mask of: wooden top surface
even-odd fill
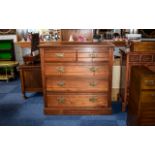
[[[48,47],[46,48],[51,47],[111,47],[113,48],[114,46],[115,45],[109,42],[96,42],[98,43],[92,42],[45,42],[47,43],[42,43],[38,46],[41,48],[45,48]]]
[[[34,67],[38,68],[36,67],[41,67],[41,63],[36,63],[32,64],[23,64],[19,65],[19,68],[36,68]]]

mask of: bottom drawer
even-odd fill
[[[108,99],[107,94],[54,94],[50,94],[46,96],[46,103],[47,107],[107,107],[108,103]]]

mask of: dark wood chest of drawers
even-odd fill
[[[131,68],[134,66],[145,66],[150,69],[150,70],[155,71],[155,52],[134,52],[124,53],[126,52],[121,50],[121,73],[120,90],[120,94],[122,101],[122,111],[125,111],[128,103],[129,94],[130,80]]]
[[[128,113],[127,121],[128,125],[155,125],[155,73],[143,66],[136,66],[131,68],[131,74],[130,85],[129,94]]]
[[[41,61],[42,72],[43,86],[45,106],[44,110],[46,114],[110,114],[112,110],[111,107],[112,68],[113,58],[113,45],[107,43],[103,44],[85,43],[59,43],[55,44],[46,44],[40,45]]]

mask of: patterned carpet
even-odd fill
[[[20,85],[20,81],[19,79],[8,82],[8,83],[4,81],[0,81],[0,125],[3,126],[125,126],[126,124],[126,113],[122,113],[121,110],[121,104],[119,103],[114,103],[112,104],[113,110],[113,114],[111,115],[64,115],[66,116],[58,115],[44,115],[43,110],[43,98],[41,93],[27,93],[28,99],[26,99],[26,100],[22,98]]]

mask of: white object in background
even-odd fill
[[[113,66],[113,72],[112,76],[113,74],[112,79],[112,88],[120,88],[120,68],[121,70],[120,66]]]
[[[130,40],[132,40],[137,39],[135,40],[140,39],[141,39],[142,35],[140,34],[126,34],[126,37]]]
[[[74,36],[70,35],[69,40],[70,42],[74,41],[73,37]]]
[[[138,30],[136,29],[130,29],[130,34],[137,34]]]
[[[15,35],[0,35],[0,40],[13,40],[15,43],[17,40],[17,36]]]

